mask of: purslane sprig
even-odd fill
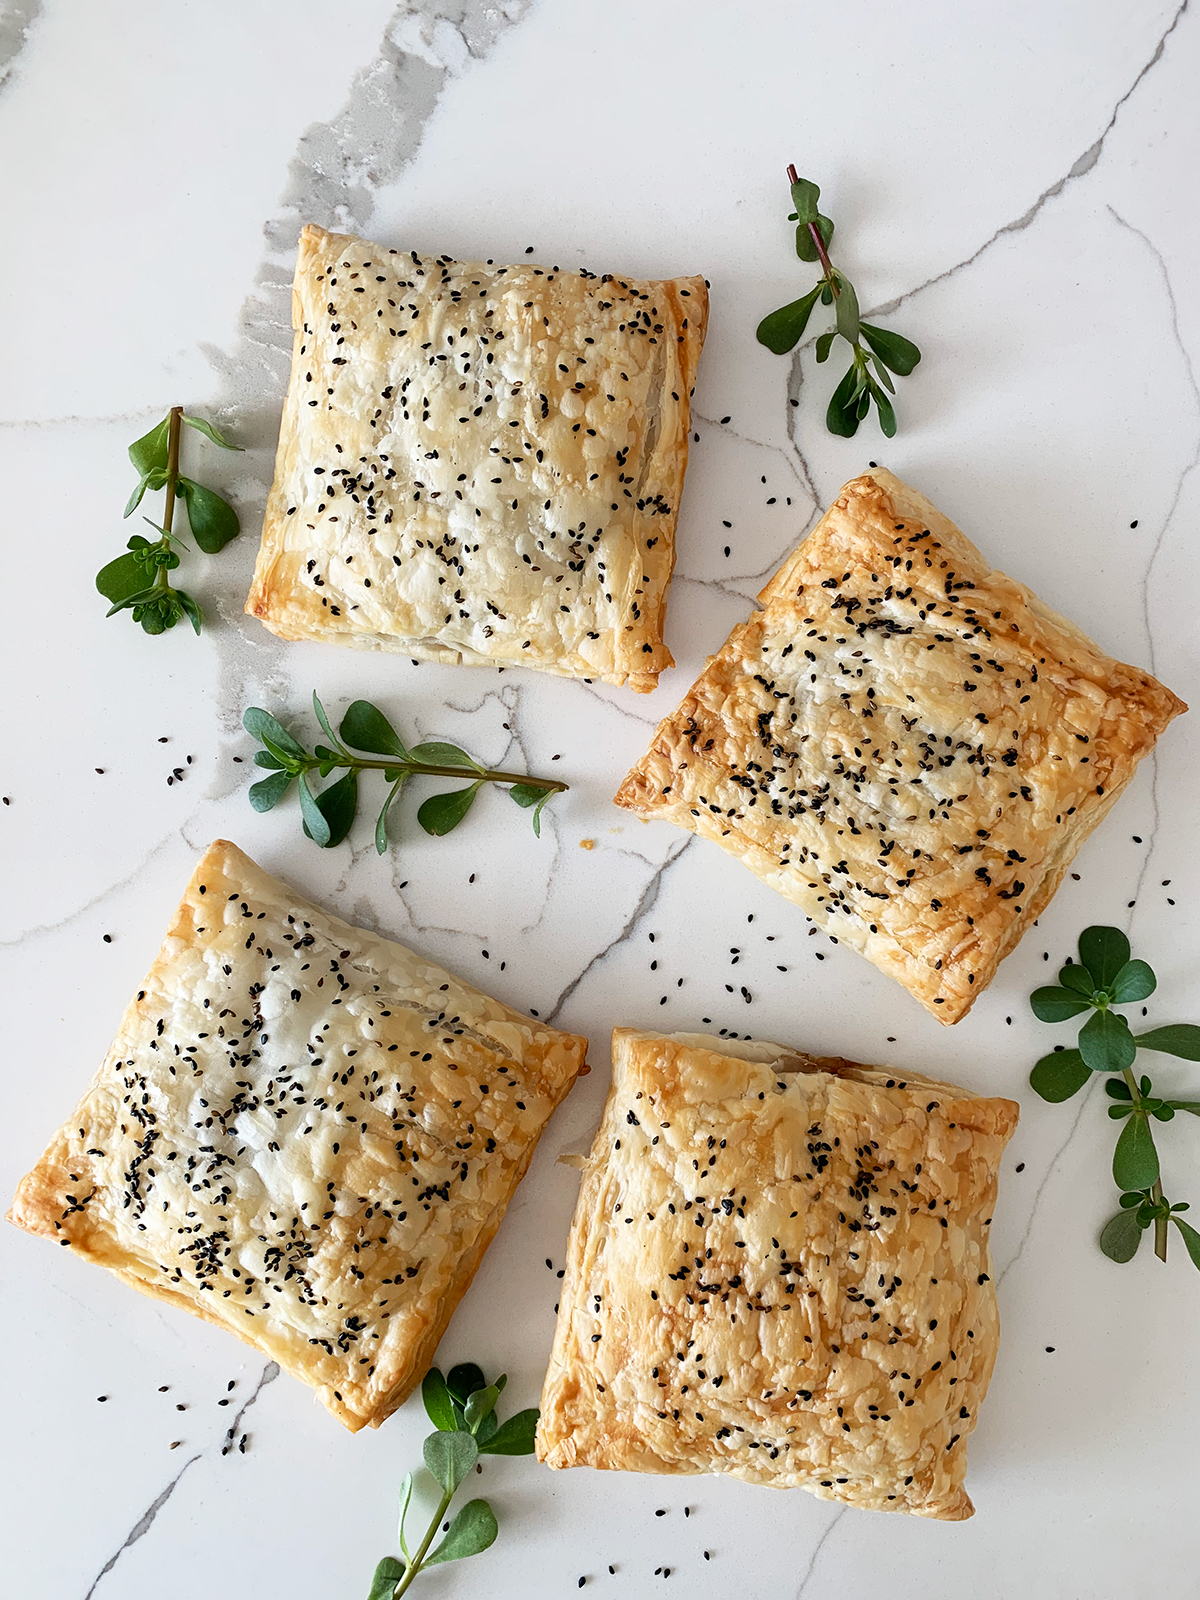
[[[1111,1007],[1141,1001],[1156,991],[1157,977],[1146,962],[1132,959],[1128,938],[1118,929],[1093,925],[1079,936],[1079,966],[1070,961],[1059,972],[1059,985],[1042,987],[1033,992],[1029,1003],[1039,1020],[1056,1024],[1091,1010],[1073,1050],[1060,1048],[1038,1061],[1030,1074],[1031,1087],[1046,1101],[1061,1102],[1076,1094],[1095,1073],[1112,1074],[1105,1085],[1111,1119],[1124,1122],[1112,1159],[1113,1179],[1122,1191],[1119,1209],[1100,1234],[1100,1247],[1112,1261],[1127,1262],[1136,1254],[1144,1232],[1153,1225],[1156,1256],[1166,1261],[1169,1223],[1179,1230],[1194,1266],[1200,1269],[1200,1233],[1178,1214],[1189,1209],[1187,1202],[1171,1203],[1164,1195],[1151,1120],[1166,1123],[1181,1111],[1200,1116],[1200,1099],[1166,1099],[1155,1096],[1149,1076],[1134,1077],[1132,1067],[1139,1049],[1162,1052],[1193,1061],[1200,1060],[1200,1025],[1170,1024],[1134,1036],[1125,1017]]]
[[[504,1375],[489,1385],[478,1365],[459,1364],[445,1377],[435,1368],[427,1374],[421,1389],[425,1408],[437,1431],[425,1438],[423,1449],[425,1466],[442,1490],[442,1496],[420,1542],[410,1554],[404,1528],[414,1488],[413,1474],[407,1474],[400,1487],[398,1540],[402,1556],[383,1558],[376,1567],[367,1600],[400,1600],[420,1572],[432,1566],[483,1552],[497,1539],[498,1525],[490,1505],[484,1499],[472,1499],[459,1510],[436,1548],[430,1546],[453,1498],[481,1455],[525,1455],[533,1452],[538,1409],[521,1410],[500,1424],[494,1410],[507,1381]]]
[[[177,501],[184,502],[193,538],[205,554],[216,554],[240,531],[234,508],[218,493],[179,473],[179,462],[182,427],[185,423],[225,450],[241,450],[204,419],[185,415],[178,405],[158,425],[129,447],[129,457],[140,478],[123,512],[126,519],[138,507],[147,491],[166,490],[161,523],[143,518],[159,537],[154,542],[135,534],[127,543],[127,553],[106,564],[96,576],[96,589],[112,603],[108,616],[127,609],[147,634],[162,634],[186,616],[197,634],[201,632],[202,610],[192,595],[171,585],[168,574],[180,566],[177,549],[186,547],[172,529]]]
[[[484,783],[507,785],[507,793],[518,806],[532,810],[533,831],[540,838],[540,814],[552,795],[568,790],[564,782],[490,769],[453,744],[429,740],[407,748],[382,711],[361,699],[350,704],[336,735],[321,702],[314,691],[312,708],[330,744],[317,744],[311,753],[267,711],[253,706],[243,714],[243,727],[264,745],[254,756],[255,764],[273,774],[251,786],[248,798],[256,811],[269,812],[297,780],[304,832],[321,847],[332,847],[346,839],[357,812],[359,772],[380,770],[390,786],[375,826],[375,845],[380,855],[388,849],[388,815],[410,778],[419,775],[472,779],[465,787],[432,795],[418,808],[418,822],[429,835],[447,835],[464,820]],[[311,774],[325,778],[340,768],[345,773],[326,789],[314,790]]]
[[[817,300],[835,309],[835,328],[820,335],[815,344],[818,364],[828,360],[835,338],[842,337],[851,347],[851,364],[833,392],[826,414],[827,429],[834,434],[851,438],[874,402],[883,434],[892,438],[898,425],[890,396],[896,394],[892,374],[903,377],[910,375],[922,357],[917,345],[900,335],[861,320],[856,292],[844,273],[832,265],[828,252],[835,224],[818,210],[819,187],[807,179],[800,179],[793,164],[787,170],[795,210],[788,219],[796,222],[796,253],[802,261],[821,264],[822,277],[809,293],[769,314],[757,327],[757,340],[777,354],[789,353],[802,338]]]

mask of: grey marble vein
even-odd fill
[[[122,878],[112,882],[86,902],[55,921],[22,929],[14,938],[0,939],[0,949],[19,947],[32,939],[61,930],[102,904],[112,895],[134,883],[169,844],[176,834],[180,834],[186,822],[178,828],[169,830],[144,854],[136,866]]]
[[[1170,23],[1158,40],[1154,50],[1115,105],[1105,127],[1062,177],[1046,188],[1020,216],[1000,226],[968,256],[892,299],[869,308],[863,315],[873,318],[889,315],[914,298],[971,266],[1001,240],[1011,234],[1028,230],[1048,203],[1063,193],[1069,184],[1091,172],[1100,160],[1106,141],[1116,125],[1121,111],[1165,53],[1167,43],[1189,8],[1190,0],[1182,0]],[[788,390],[789,410],[788,433],[802,465],[805,480],[812,486],[812,475],[795,436],[795,418],[799,408],[791,402],[800,400],[803,381],[802,358],[815,342],[815,337],[804,340],[793,353],[789,371]],[[814,502],[820,507],[820,498],[812,487]]]
[[[83,1599],[90,1600],[103,1579],[111,1572],[126,1551],[149,1532],[159,1512],[171,1497],[182,1479],[194,1464],[201,1459],[203,1452],[196,1452],[180,1469],[176,1475],[158,1495],[133,1526],[123,1542],[105,1564],[92,1582]]]
[[[13,73],[17,60],[26,46],[33,26],[42,13],[42,0],[0,0],[0,89],[8,82]]]
[[[868,317],[888,315],[916,296],[972,265],[1005,236],[1028,229],[1048,203],[1062,194],[1069,184],[1091,172],[1100,160],[1106,141],[1116,125],[1121,111],[1165,53],[1167,42],[1188,10],[1191,0],[1182,0],[1171,22],[1159,39],[1153,52],[1140,69],[1128,88],[1117,101],[1103,130],[1060,179],[1046,188],[1020,216],[1002,225],[969,256],[895,298],[870,309]]]
[[[222,1449],[223,1454],[227,1452],[240,1429],[243,1419],[258,1400],[264,1388],[275,1381],[279,1377],[281,1369],[277,1362],[269,1361],[262,1369],[254,1389],[240,1407],[227,1431]]]
[[[829,1521],[816,1545],[813,1549],[795,1596],[795,1600],[800,1600],[813,1576],[815,1567],[822,1548],[850,1507],[842,1506]]]
[[[618,934],[592,956],[576,976],[568,982],[542,1020],[552,1024],[565,1004],[589,972],[603,961],[611,951],[626,940],[634,928],[656,903],[665,873],[683,856],[694,841],[694,837],[689,837],[670,855],[648,880],[632,913]]]
[[[1170,312],[1172,335],[1184,368],[1196,411],[1197,432],[1193,452],[1178,477],[1172,499],[1152,547],[1142,582],[1142,613],[1151,670],[1157,675],[1155,640],[1150,618],[1149,583],[1166,536],[1178,509],[1187,480],[1200,464],[1200,385],[1190,353],[1181,335],[1177,302],[1167,263],[1161,252],[1145,232],[1129,222],[1109,204],[1106,208],[1117,224],[1140,240],[1153,257],[1160,276]]]
[[[1035,1193],[1024,1230],[1015,1250],[996,1278],[997,1291],[1008,1274],[1021,1258],[1029,1239],[1045,1192],[1056,1171],[1057,1163],[1072,1142],[1078,1130],[1099,1078],[1095,1075],[1080,1100],[1071,1127],[1051,1158]]]
[[[1118,224],[1141,241],[1153,257],[1159,273],[1170,311],[1172,334],[1186,373],[1196,411],[1197,430],[1193,452],[1177,479],[1173,496],[1154,541],[1143,573],[1141,587],[1142,614],[1151,671],[1157,676],[1155,640],[1150,617],[1150,582],[1168,532],[1175,518],[1188,479],[1200,464],[1200,387],[1191,355],[1183,339],[1179,323],[1178,306],[1168,266],[1161,252],[1145,232],[1129,222],[1110,205],[1106,208]],[[1152,820],[1143,861],[1133,892],[1133,901],[1136,906],[1154,854],[1160,822],[1158,795],[1158,762],[1156,752],[1150,756]]]

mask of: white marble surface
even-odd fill
[[[612,1023],[721,1027],[940,1073],[1023,1102],[993,1229],[1005,1335],[994,1383],[969,1451],[976,1518],[958,1526],[869,1514],[728,1482],[549,1473],[525,1459],[487,1466],[502,1537],[488,1556],[420,1580],[429,1596],[601,1594],[654,1595],[665,1580],[689,1596],[820,1600],[876,1589],[898,1600],[1184,1599],[1195,1587],[1196,1276],[1180,1250],[1117,1269],[1094,1246],[1111,1204],[1110,1129],[1097,1096],[1054,1109],[1027,1092],[1026,1073],[1048,1040],[1024,999],[1090,920],[1122,923],[1161,976],[1154,1020],[1200,1019],[1195,713],[1171,729],[1044,916],[964,1023],[945,1031],[863,960],[832,945],[719,851],[611,808],[613,786],[769,572],[843,480],[876,458],[921,486],[997,560],[1121,655],[1199,703],[1200,217],[1194,202],[1200,126],[1200,15],[1173,0],[848,0],[842,4],[410,0],[175,0],[0,0],[0,193],[5,374],[0,409],[6,536],[3,945],[7,1004],[0,1192],[11,1190],[92,1073],[201,847],[223,834],[333,908],[420,946],[505,998],[592,1036],[595,1070],[561,1111],[444,1343],[444,1356],[507,1367],[515,1403],[536,1401],[576,1178],[554,1158],[589,1138],[605,1088]],[[242,615],[285,379],[290,251],[308,218],[415,248],[663,274],[703,271],[714,289],[667,637],[679,663],[654,696],[277,643]],[[226,1335],[146,1302],[76,1259],[3,1229],[5,1589],[25,1600],[281,1595],[357,1600],[392,1537],[394,1490],[427,1429],[417,1406],[355,1438]],[[367,836],[326,855],[302,839],[293,813],[252,814],[239,718],[247,702],[301,715],[314,686],[332,707],[367,694],[401,723],[560,772],[573,784],[538,845],[495,796],[448,842],[407,835],[382,861]],[[124,542],[125,445],[176,400],[220,418],[251,449],[213,467],[239,504],[245,535],[196,577],[214,619],[206,634],[147,639],[124,618],[105,622],[91,576]],[[757,347],[755,321],[798,289],[781,169],[790,158],[821,181],[860,294],[926,351],[920,374],[903,386],[899,438],[836,440],[822,429],[826,374]],[[1177,1124],[1161,1133],[1170,1190],[1197,1200],[1197,1131]],[[1160,1057],[1158,1081],[1186,1084],[1190,1068]],[[221,1456],[231,1419],[248,1449]]]

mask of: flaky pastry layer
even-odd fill
[[[391,249],[309,225],[301,234],[293,294],[294,353],[262,543],[246,610],[283,639],[317,639],[454,663],[527,666],[651,691],[672,658],[662,638],[688,445],[689,403],[708,317],[704,278],[644,281],[527,265],[497,267]]]
[[[1018,1121],[1015,1102],[980,1097],[923,1076],[811,1056],[788,1047],[616,1029],[612,1088],[582,1180],[537,1436],[537,1454],[553,1468],[579,1465],[660,1473],[723,1472],[757,1484],[802,1489],[856,1506],[958,1521],[974,1511],[965,1489],[966,1445],[992,1372],[1000,1332],[987,1243],[1001,1154]]]
[[[162,947],[90,1088],[18,1190],[8,1219],[109,1269],[139,1290],[227,1328],[315,1389],[322,1403],[352,1430],[382,1422],[420,1382],[530,1160],[543,1128],[583,1065],[587,1041],[532,1022],[414,952],[321,911],[224,841],[217,841],[196,868]]]
[[[623,782],[615,802],[645,817],[665,819],[719,843],[822,927],[897,979],[944,1024],[960,1020],[993,977],[999,962],[1043,909],[1084,840],[1108,810],[1184,703],[1147,673],[1114,660],[1024,586],[1000,572],[923,496],[881,468],[846,484],[827,514],[763,589],[761,611],[734,630]]]

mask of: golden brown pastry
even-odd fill
[[[617,1029],[612,1090],[583,1175],[537,1437],[537,1456],[554,1468],[579,1465],[660,1473],[724,1472],[753,1483],[802,1489],[856,1506],[958,1521],[974,1511],[964,1487],[966,1447],[996,1359],[999,1327],[988,1243],[1000,1156],[1017,1122],[1018,1106],[919,1076],[808,1055],[784,1046]]]
[[[223,840],[209,848],[192,877],[164,943],[90,1088],[17,1193],[9,1220],[69,1247],[146,1293],[225,1327],[303,1380],[347,1427],[378,1426],[418,1384],[523,1175],[545,1124],[581,1069],[587,1042],[522,1017],[419,955],[319,910]]]
[[[498,267],[398,251],[308,225],[301,234],[293,295],[294,355],[262,545],[246,610],[283,639],[318,639],[454,663],[527,666],[651,691],[672,658],[662,640],[665,609],[688,446],[689,403],[708,315],[704,278],[651,282],[529,265]]]
[[[764,609],[733,632],[622,784],[615,802],[645,817],[666,819],[721,844],[822,928],[896,978],[943,1023],[959,1021],[1051,896],[1076,853],[1184,703],[1147,673],[1113,660],[1024,586],[996,570],[926,498],[880,468],[845,485],[830,510],[761,592]]]

